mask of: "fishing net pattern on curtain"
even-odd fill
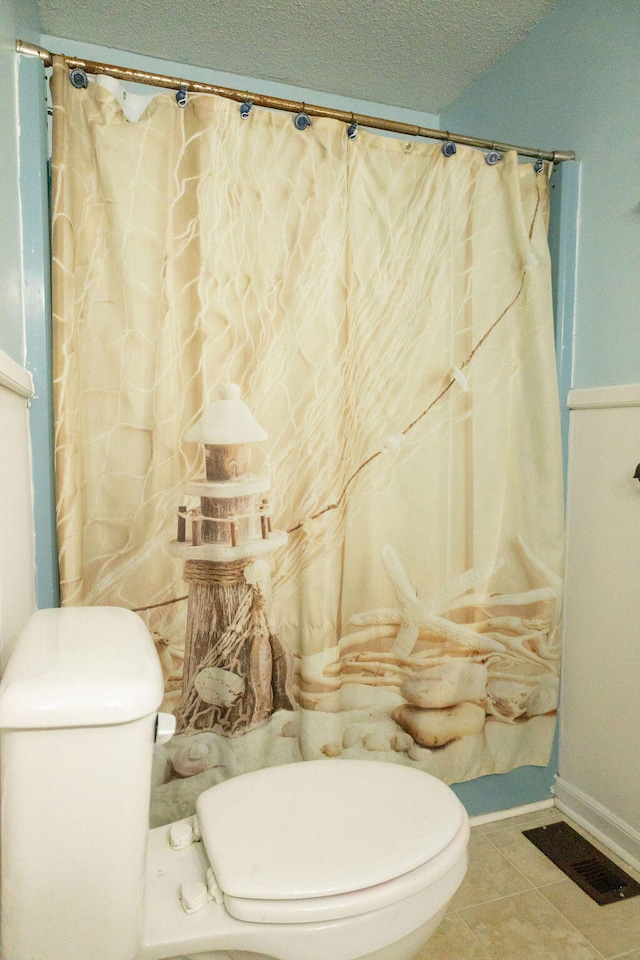
[[[413,765],[451,783],[549,760],[557,701],[562,554],[562,479],[547,231],[548,179],[510,153],[495,167],[467,147],[446,159],[437,145],[387,138],[362,131],[351,141],[343,124],[325,118],[298,132],[289,114],[255,109],[243,120],[235,103],[208,95],[190,95],[182,109],[171,92],[156,96],[136,123],[128,121],[113,95],[97,83],[75,90],[59,61],[54,67],[53,248],[57,497],[63,603],[121,605],[139,612],[152,632],[166,675],[166,708],[178,713],[180,734],[157,752],[152,820],[157,824],[189,814],[198,793],[225,778],[262,766],[315,758],[358,757]],[[235,405],[251,428],[223,435],[206,419]]]

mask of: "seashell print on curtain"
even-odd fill
[[[166,708],[177,713],[180,733],[156,753],[152,821],[156,825],[190,814],[198,793],[222,779],[263,766],[324,757],[371,758],[416,766],[450,783],[549,760],[557,705],[562,554],[562,480],[547,231],[548,179],[510,153],[490,168],[479,151],[461,148],[448,160],[437,145],[384,138],[361,130],[353,142],[340,122],[322,119],[297,132],[288,114],[256,109],[241,121],[236,103],[193,94],[181,109],[170,92],[155,97],[137,122],[128,121],[111,93],[92,82],[86,90],[72,89],[61,61],[54,68],[53,238],[56,440],[60,558],[64,604],[120,605],[140,612],[153,635],[166,676]],[[202,433],[202,443],[186,438],[219,401],[242,404],[266,440]]]

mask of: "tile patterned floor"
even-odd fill
[[[522,835],[522,830],[564,819],[554,808],[537,813],[473,827],[470,845],[470,863],[467,875],[439,929],[415,960],[615,960],[640,960],[640,897],[600,907],[570,880]],[[639,881],[640,875],[613,855],[577,825],[567,821]]]

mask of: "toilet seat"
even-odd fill
[[[468,820],[461,804],[447,786],[428,774],[398,764],[351,760],[322,760],[273,767],[236,777],[204,792],[197,800],[198,818],[206,852],[229,913],[240,920],[265,923],[293,923],[323,921],[353,916],[393,903],[436,880],[465,849],[468,838]],[[376,804],[366,802],[375,794]]]
[[[464,862],[466,869],[466,849],[469,838],[469,821],[465,819],[452,842],[433,859],[407,873],[384,883],[343,894],[307,899],[283,900],[252,900],[223,896],[224,904],[230,915],[239,920],[258,923],[288,924],[315,923],[345,919],[382,909],[432,887],[449,871],[457,865]]]

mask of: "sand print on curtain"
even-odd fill
[[[263,766],[313,758],[362,757],[414,765],[450,783],[549,760],[557,700],[562,551],[562,484],[547,239],[548,179],[510,153],[494,168],[470,148],[446,160],[437,145],[383,138],[361,130],[353,142],[338,121],[316,119],[306,132],[295,131],[290,114],[254,109],[245,121],[232,101],[194,94],[181,109],[170,92],[157,96],[137,122],[128,122],[112,94],[93,83],[85,91],[71,88],[63,64],[54,66],[54,185],[53,200],[56,456],[63,603],[121,605],[141,612],[155,639],[167,680],[166,707],[182,713],[182,733],[157,754],[152,818],[156,824],[187,815],[200,791],[230,776]],[[223,389],[226,404],[244,404],[262,439],[198,442],[198,422]]]

